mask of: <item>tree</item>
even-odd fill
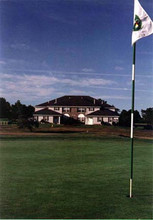
[[[130,112],[125,110],[122,110],[122,111],[119,118],[119,125],[122,126],[130,126],[130,121],[131,115],[130,117]]]
[[[144,121],[145,122],[149,124],[153,125],[153,108],[148,108],[145,110],[141,110],[142,116],[142,117]]]
[[[142,119],[140,115],[139,111],[135,110],[134,113],[134,123],[138,123],[142,122]],[[131,114],[131,111],[130,112]]]
[[[120,113],[119,124],[121,126],[125,126],[130,127],[131,123],[131,110],[125,111],[127,110],[122,110],[121,115]],[[142,119],[138,111],[136,109],[134,112],[134,123],[142,122],[141,121]]]
[[[35,108],[33,106],[29,105],[30,106],[26,106],[25,112],[25,116],[26,118],[30,118],[33,117],[33,112],[34,114]]]
[[[12,118],[15,119],[24,118],[24,112],[25,106],[21,104],[20,100],[19,100],[13,105],[12,106]]]
[[[0,118],[6,118],[10,119],[11,117],[11,108],[10,103],[6,101],[6,99],[1,97],[0,100]]]
[[[33,116],[34,111],[34,107],[30,105],[28,106],[27,106],[23,104],[22,105],[19,99],[13,106],[12,104],[12,118],[15,119],[27,119]]]
[[[21,104],[20,100],[19,100],[13,105],[9,105],[11,104],[4,99],[6,98],[0,98],[0,118],[7,118],[11,120],[15,120],[16,121],[19,128],[27,128],[31,130],[32,130],[33,127],[39,127],[39,123],[36,121],[35,121],[32,119],[34,111],[34,107],[30,105],[28,106]]]
[[[32,119],[29,119],[21,118],[17,120],[17,124],[19,128],[28,128],[31,132],[33,128],[33,127],[38,128],[39,126],[39,122]]]

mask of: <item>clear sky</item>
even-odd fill
[[[0,91],[0,96],[6,98],[11,104],[19,100],[25,104],[35,105],[63,95],[88,95],[106,100],[120,109],[131,109],[131,81],[132,55],[131,38],[133,22],[133,0],[0,0],[0,66],[0,78],[1,82]],[[148,108],[153,106],[153,35],[138,41],[137,45],[136,62],[136,88],[135,109],[139,110]],[[153,20],[153,0],[140,0],[140,3]]]

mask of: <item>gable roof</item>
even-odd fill
[[[91,116],[119,116],[119,114],[118,113],[107,109],[102,109],[104,110],[99,110],[91,113],[85,116],[88,116],[86,117]]]
[[[67,96],[63,96],[56,99],[50,100],[52,101],[47,102],[37,105],[38,106],[101,106],[102,104],[102,100],[99,100],[89,96],[76,96],[71,95]]]
[[[48,115],[61,116],[61,114],[52,110],[51,110],[47,108],[43,109],[40,110],[35,112],[34,115]]]

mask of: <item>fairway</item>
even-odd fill
[[[130,138],[104,137],[98,137],[86,135],[75,135],[62,135],[43,137],[5,137],[0,140],[0,195],[1,199],[0,218],[43,218],[80,219],[125,218],[127,219],[152,218],[153,198],[153,177],[152,162],[153,142],[149,140],[142,140],[138,139],[134,141],[134,187],[133,192],[134,196],[132,199],[128,198],[129,192],[130,164]]]

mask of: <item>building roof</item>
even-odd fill
[[[92,97],[88,96],[76,96],[70,95],[68,96],[63,96],[56,99],[50,100],[52,101],[47,102],[37,105],[38,106],[45,106],[43,107],[48,106],[99,106],[103,105],[107,107],[114,107],[112,106],[107,104],[107,103],[100,99],[96,99]]]
[[[51,110],[47,108],[43,109],[40,110],[35,112],[34,115],[50,115],[57,116],[61,116],[61,114],[52,110]]]
[[[9,121],[9,119],[7,118],[0,118],[0,121]]]
[[[102,109],[104,110],[99,110],[94,112],[87,115],[86,114],[87,118],[89,116],[116,116],[116,117],[120,115],[117,113],[117,112],[106,109]]]

